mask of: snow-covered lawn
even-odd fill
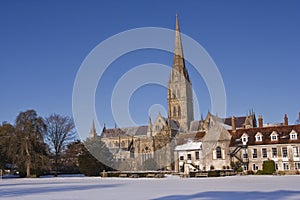
[[[300,199],[300,176],[237,176],[235,177],[205,178],[194,178],[188,179],[176,177],[169,177],[161,179],[141,178],[136,179],[122,178],[99,178],[79,177],[57,178],[21,179],[6,179],[0,180],[0,199],[11,200],[15,200],[19,199],[26,200],[43,200],[47,199],[56,200],[73,200],[114,199],[121,200],[134,199],[177,200],[208,199],[213,200],[236,199],[270,199],[274,200],[291,199]]]

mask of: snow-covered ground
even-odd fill
[[[0,199],[11,200],[44,200],[48,199],[55,200],[85,200],[102,199],[106,200],[111,199],[121,200],[133,199],[178,200],[207,199],[212,200],[237,199],[270,199],[274,200],[291,199],[300,199],[300,176],[236,176],[234,177],[206,178],[194,178],[188,179],[176,177],[169,177],[161,179],[150,179],[140,178],[136,179],[122,178],[105,178],[73,177],[51,178],[27,179],[6,179],[0,180]]]

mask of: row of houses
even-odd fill
[[[178,168],[175,170],[183,172],[185,164],[190,164],[200,170],[220,170],[231,169],[235,167],[234,163],[238,163],[238,167],[242,167],[246,171],[250,170],[255,171],[263,169],[263,162],[266,160],[273,160],[277,171],[285,171],[294,172],[300,170],[300,156],[299,152],[300,144],[300,124],[296,125],[289,125],[287,117],[285,114],[284,123],[273,125],[267,125],[263,126],[261,115],[259,118],[259,127],[240,127],[237,129],[230,129],[222,133],[222,137],[220,137],[212,149],[208,159],[200,155],[208,153],[203,151],[203,146],[206,142],[206,138],[203,137],[197,141],[190,141],[185,144],[176,146],[175,150],[175,154],[178,159]]]

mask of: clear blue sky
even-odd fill
[[[245,115],[251,108],[258,114],[262,114],[266,123],[282,122],[284,113],[288,114],[291,123],[294,123],[300,110],[300,83],[299,79],[300,69],[300,1],[293,0],[219,1],[176,1],[172,0],[162,1],[70,1],[27,1],[1,0],[0,5],[0,66],[1,70],[0,83],[0,121],[14,122],[15,118],[19,112],[34,108],[41,116],[47,116],[53,112],[61,114],[72,115],[72,90],[77,71],[84,59],[92,49],[102,41],[115,34],[129,29],[141,27],[161,27],[175,29],[175,13],[178,12],[181,31],[193,38],[203,46],[213,59],[219,68],[225,84],[227,95],[227,115]],[[109,128],[115,125],[110,109],[110,92],[118,79],[124,73],[134,66],[145,63],[156,62],[172,66],[172,55],[165,52],[151,50],[127,54],[114,62],[107,72],[105,78],[99,82],[96,100],[97,113],[100,123],[106,123]],[[149,106],[156,103],[166,105],[166,89],[158,86],[145,86],[137,91],[132,97],[130,107],[133,118],[138,124],[147,124]],[[200,105],[201,111],[205,116],[210,107],[210,101],[208,91],[202,79],[188,66],[194,88],[200,97]],[[158,91],[152,95],[146,95],[154,91]]]

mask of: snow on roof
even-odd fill
[[[220,124],[227,130],[232,130],[232,126],[222,123]]]
[[[197,150],[201,149],[202,142],[187,142],[189,143],[184,143],[186,144],[176,146],[175,151],[179,151],[190,150]]]

